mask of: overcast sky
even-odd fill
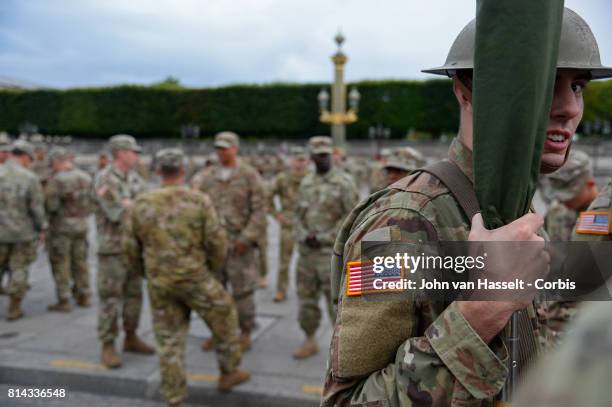
[[[329,81],[333,73],[329,56],[335,51],[334,36],[340,27],[347,39],[344,48],[349,57],[347,68],[347,80],[378,79],[417,79],[426,77],[419,69],[441,65],[457,32],[475,15],[475,0],[130,0],[0,0],[0,76],[53,87],[98,86],[125,83],[152,83],[172,75],[188,86],[214,86],[234,83],[307,82]],[[604,64],[612,65],[612,2],[608,0],[566,0],[566,5],[578,12],[587,20],[598,39]]]

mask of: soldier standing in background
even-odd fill
[[[270,211],[280,225],[279,253],[280,251],[276,293],[274,300],[276,302],[283,302],[286,298],[288,284],[290,264],[295,242],[295,221],[297,197],[300,184],[306,172],[308,161],[304,148],[300,147],[292,147],[290,151],[291,158],[289,170],[281,173],[274,179],[270,188],[269,199],[269,207]],[[280,204],[280,209],[277,208],[274,202],[274,196],[278,196]]]
[[[422,154],[418,151],[410,147],[399,147],[392,150],[383,167],[387,186],[391,185],[406,176],[411,172],[425,165],[425,160]]]
[[[332,301],[329,275],[330,261],[334,241],[346,215],[352,210],[358,199],[358,194],[351,177],[333,166],[332,157],[332,139],[326,136],[314,136],[309,141],[309,149],[311,158],[315,165],[317,171],[308,173],[301,182],[298,195],[296,222],[296,237],[299,247],[299,259],[297,269],[297,290],[299,301],[299,323],[306,336],[305,343],[292,354],[297,359],[302,359],[316,354],[319,350],[315,335],[320,323],[321,311],[318,304],[321,292],[325,297],[331,322],[335,322],[335,307]]]
[[[25,295],[28,285],[28,267],[36,258],[37,240],[44,244],[45,234],[47,227],[44,210],[44,195],[38,177],[27,168],[34,158],[34,147],[28,142],[17,140],[12,147],[12,152],[8,159],[0,168],[0,269],[8,268],[12,274],[8,292],[10,299],[7,316],[7,320],[11,321],[21,318],[23,314],[21,303]]]
[[[10,153],[11,149],[11,140],[7,134],[3,132],[1,133],[0,134],[0,165],[4,163],[7,159]]]
[[[570,153],[567,163],[558,171],[548,176],[553,202],[545,217],[545,225],[551,241],[571,241],[572,231],[580,212],[585,211],[598,194],[597,186],[593,174],[593,164],[587,153],[573,149]]]
[[[369,178],[370,193],[378,191],[385,188],[387,182],[384,169],[385,164],[391,153],[391,150],[388,148],[382,148],[375,159],[371,162],[370,167],[370,180]]]
[[[47,149],[44,138],[41,134],[34,134],[31,138],[31,142],[34,147],[34,160],[30,166],[30,170],[36,174],[39,178],[43,186],[45,185],[48,179],[51,175],[51,169],[47,157]]]
[[[93,187],[93,193],[96,204],[96,216],[98,243],[98,267],[97,284],[99,299],[98,335],[103,345],[101,357],[102,363],[109,368],[121,367],[121,358],[115,349],[114,342],[118,334],[118,321],[121,308],[125,333],[124,351],[146,354],[154,354],[154,349],[140,340],[136,334],[142,305],[142,276],[135,270],[127,269],[122,261],[120,244],[122,223],[136,196],[146,189],[145,183],[134,170],[138,162],[138,155],[141,149],[131,135],[116,135],[110,138],[109,144],[114,162],[97,175]]]
[[[172,406],[182,406],[187,394],[187,384],[184,364],[186,340],[189,328],[191,310],[195,311],[207,324],[213,335],[221,375],[218,386],[221,391],[229,391],[232,387],[249,379],[249,372],[238,367],[241,359],[238,317],[232,298],[213,274],[223,267],[227,250],[226,236],[218,220],[213,204],[208,196],[185,186],[185,156],[181,149],[171,149],[160,150],[156,155],[157,173],[161,178],[161,188],[141,195],[136,200],[133,208],[128,217],[122,240],[122,248],[129,268],[146,277],[152,312],[154,329],[160,356],[161,387],[164,398]]]
[[[67,312],[71,309],[69,298],[72,291],[78,306],[85,307],[90,306],[90,276],[87,262],[88,244],[87,240],[88,218],[93,210],[93,203],[91,199],[91,177],[86,173],[73,167],[69,152],[61,147],[54,147],[49,154],[53,174],[49,179],[45,188],[46,202],[46,208],[49,219],[48,253],[56,286],[57,302],[48,306],[48,310]],[[73,284],[71,291],[70,283],[71,279]]]
[[[220,162],[203,170],[195,175],[191,183],[192,187],[209,195],[213,201],[222,225],[227,232],[229,240],[227,261],[220,276],[223,283],[229,282],[237,306],[241,331],[241,345],[245,351],[251,347],[251,333],[255,326],[255,308],[254,293],[257,286],[259,263],[257,247],[260,237],[265,231],[266,202],[263,182],[257,170],[245,163],[238,157],[239,141],[238,135],[232,132],[221,132],[216,135],[214,145]],[[214,344],[212,339],[203,343],[203,350],[212,350]]]

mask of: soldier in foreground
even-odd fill
[[[71,310],[70,299],[72,293],[78,306],[87,308],[90,304],[90,276],[87,261],[88,244],[87,240],[88,218],[93,211],[93,203],[91,197],[91,177],[86,173],[73,167],[69,152],[63,147],[54,147],[49,154],[53,174],[49,179],[45,188],[46,202],[46,208],[49,219],[48,253],[56,286],[57,303],[47,306],[50,311],[67,312]]]
[[[306,173],[308,162],[309,161],[303,147],[292,147],[290,151],[290,167],[288,171],[283,172],[276,176],[272,183],[269,196],[269,208],[275,218],[280,225],[280,229],[279,250],[280,254],[276,293],[274,300],[276,302],[285,302],[289,279],[289,269],[295,243],[295,220],[299,186]],[[274,205],[274,196],[278,196],[280,204],[280,210]]]
[[[217,211],[222,226],[227,232],[229,240],[227,261],[220,274],[223,284],[229,282],[232,294],[237,306],[241,332],[240,342],[245,351],[251,347],[251,333],[255,326],[255,308],[254,293],[257,287],[259,271],[259,263],[257,247],[260,237],[265,231],[266,202],[263,182],[257,170],[245,163],[238,156],[239,136],[231,132],[221,132],[215,136],[214,145],[220,162],[203,170],[195,175],[191,183],[192,187],[210,196]],[[204,350],[212,350],[214,346],[213,337],[202,345]]]
[[[141,150],[132,136],[126,135],[115,135],[108,141],[113,158],[112,164],[97,175],[93,187],[94,200],[96,204],[96,218],[98,241],[98,269],[97,284],[99,300],[98,334],[102,343],[101,360],[106,367],[117,368],[121,366],[122,361],[115,348],[114,342],[118,334],[118,322],[121,310],[125,335],[123,350],[143,354],[154,354],[154,349],[142,341],[135,333],[138,327],[142,304],[142,275],[135,270],[126,268],[122,260],[120,243],[123,222],[137,195],[145,191],[146,187],[144,182],[134,170],[138,162],[138,155]]]
[[[371,197],[354,210],[345,223],[334,248],[332,283],[339,287],[338,315],[331,348],[322,402],[322,406],[350,406],[489,405],[504,385],[508,372],[504,359],[508,357],[501,342],[500,333],[515,311],[523,310],[535,328],[538,324],[531,301],[507,302],[457,301],[453,303],[401,301],[367,301],[368,294],[346,295],[348,280],[344,272],[348,262],[361,260],[360,242],[369,241],[411,243],[445,241],[534,241],[533,254],[508,258],[505,265],[514,270],[523,270],[535,264],[545,267],[549,260],[540,236],[543,218],[530,213],[505,226],[492,230],[486,230],[480,213],[469,219],[456,199],[438,177],[426,172],[416,172]],[[559,169],[565,162],[571,139],[581,119],[584,105],[582,91],[590,78],[612,77],[612,69],[603,68],[591,51],[598,48],[586,22],[566,8],[563,20],[563,30],[558,67],[546,138],[541,158],[542,168]],[[472,56],[475,26],[473,21],[461,33],[451,49],[446,65],[427,72],[452,76],[454,93],[460,108],[460,129],[449,150],[449,161],[473,183]],[[525,338],[536,349],[540,328]],[[491,264],[492,270],[501,265]]]
[[[298,243],[299,257],[297,268],[297,290],[299,301],[299,324],[306,337],[305,343],[292,354],[297,359],[303,359],[318,353],[319,347],[315,336],[321,320],[321,311],[319,307],[319,300],[321,293],[325,296],[328,314],[333,324],[336,314],[331,295],[329,275],[329,260],[332,253],[333,243],[344,219],[357,202],[358,194],[351,177],[343,171],[334,167],[332,160],[332,139],[326,136],[314,136],[308,142],[311,159],[315,163],[316,171],[308,173],[303,179],[298,192],[296,218],[296,239]]]
[[[208,196],[185,186],[185,157],[181,149],[165,149],[158,152],[156,157],[157,173],[161,178],[161,188],[141,195],[137,199],[127,221],[122,241],[122,249],[129,267],[146,277],[153,317],[154,329],[160,356],[161,388],[163,396],[171,406],[182,406],[187,394],[186,374],[184,365],[186,338],[189,330],[190,314],[192,309],[204,320],[212,332],[221,375],[217,387],[222,391],[229,391],[232,387],[249,379],[249,372],[239,367],[241,356],[238,316],[233,300],[214,275],[224,265],[227,246],[226,236],[218,220],[213,204]]]
[[[0,269],[8,268],[12,274],[8,292],[10,300],[6,318],[10,321],[17,320],[23,316],[21,304],[28,287],[28,267],[36,259],[37,251],[37,240],[44,244],[47,225],[44,209],[44,195],[38,177],[32,172],[27,169],[34,158],[34,147],[26,141],[18,140],[12,145],[12,152],[6,162],[0,166],[0,224]]]

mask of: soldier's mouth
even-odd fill
[[[544,145],[544,150],[548,152],[557,152],[564,151],[568,147],[571,140],[571,135],[569,131],[557,129],[547,131],[547,136]]]

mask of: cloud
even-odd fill
[[[95,86],[122,83],[150,83],[171,75],[191,86],[212,86],[238,82],[245,83],[280,81],[308,82],[329,81],[332,75],[330,56],[336,49],[332,39],[340,26],[347,39],[344,48],[350,59],[346,71],[348,80],[395,78],[424,78],[421,69],[442,64],[456,34],[475,14],[475,0],[439,0],[435,2],[412,0],[388,0],[376,2],[369,0],[141,0],[122,1],[118,0],[4,0],[0,8],[0,61],[2,75],[56,87]],[[606,0],[567,0],[566,4],[576,10],[589,21],[600,43],[605,62],[612,65],[612,30],[608,23],[612,9]]]

